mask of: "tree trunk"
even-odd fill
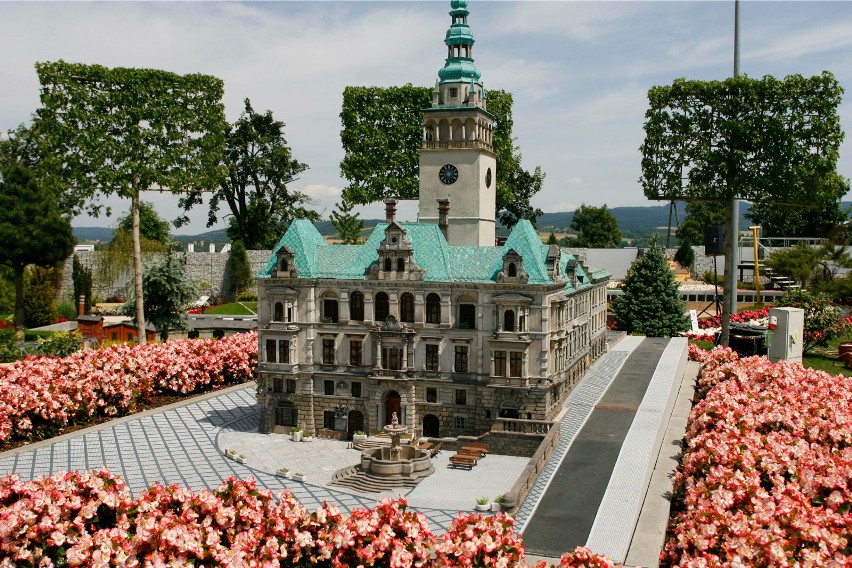
[[[723,303],[721,320],[722,326],[720,343],[725,346],[729,346],[730,338],[730,317],[737,312],[737,265],[738,239],[739,205],[737,199],[730,199],[725,208],[725,265]]]
[[[132,198],[131,214],[132,224],[133,256],[136,322],[138,338],[138,342],[142,344],[146,343],[146,329],[144,311],[142,275],[139,206],[140,197],[138,189],[135,189]]]
[[[23,265],[14,267],[15,299],[15,310],[14,321],[16,329],[21,332],[24,328],[25,311],[24,308],[24,273],[26,266]]]

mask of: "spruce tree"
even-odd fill
[[[92,289],[93,279],[92,272],[90,268],[84,266],[77,255],[73,255],[72,278],[74,301],[75,309],[78,304],[80,296],[84,296],[84,314],[89,314],[91,310]]]
[[[360,218],[357,212],[352,214],[354,207],[354,202],[349,202],[344,199],[341,203],[336,203],[337,211],[333,211],[330,215],[330,220],[338,232],[338,236],[343,242],[343,244],[358,244],[360,241],[360,233],[364,226],[364,222]]]
[[[618,327],[626,332],[654,337],[669,337],[688,330],[690,326],[685,304],[680,298],[674,276],[659,245],[656,235],[651,237],[650,248],[645,255],[635,261],[628,272],[623,285],[624,294],[614,299],[613,310]]]
[[[253,277],[249,260],[245,246],[241,240],[233,241],[228,261],[229,277],[228,296],[233,300],[237,300],[242,292],[246,290],[251,286]]]

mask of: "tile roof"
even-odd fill
[[[418,223],[397,223],[404,229],[413,249],[415,263],[425,271],[424,280],[432,282],[460,282],[483,283],[495,282],[502,267],[503,256],[512,249],[522,257],[529,284],[553,284],[554,280],[548,274],[546,262],[549,246],[542,243],[531,223],[525,220],[516,224],[503,247],[450,246],[436,224]],[[378,251],[389,223],[378,223],[364,244],[357,245],[331,245],[326,242],[310,221],[298,220],[293,222],[274,250],[265,268],[256,275],[260,278],[269,278],[276,264],[276,252],[285,245],[293,251],[300,278],[345,279],[366,279],[367,270],[378,258]],[[580,288],[591,284],[591,279],[605,278],[608,274],[605,270],[593,269],[585,270],[577,263],[576,274],[583,277],[578,284]],[[559,271],[565,276],[568,260],[572,255],[562,252]],[[573,288],[572,280],[566,279],[566,288]]]

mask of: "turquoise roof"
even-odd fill
[[[424,280],[430,282],[442,282],[495,283],[503,264],[503,256],[512,249],[523,258],[523,266],[529,277],[528,284],[546,285],[555,283],[547,271],[546,262],[549,246],[542,243],[531,223],[524,219],[516,225],[503,246],[449,246],[437,225],[422,223],[399,223],[411,243],[415,263],[425,271]],[[300,278],[316,279],[365,280],[369,268],[378,258],[378,251],[389,223],[378,223],[364,244],[356,245],[333,245],[326,242],[310,221],[300,220],[293,223],[276,247],[264,270],[258,273],[258,278],[269,278],[276,263],[276,252],[285,245],[293,251]],[[584,287],[608,275],[607,271],[590,269],[587,273],[578,262],[575,270],[577,275],[583,277],[577,287]],[[561,254],[560,272],[565,277],[569,254]],[[572,288],[572,282],[565,278],[566,288]]]
[[[444,43],[448,46],[466,45],[471,46],[476,42],[466,18],[469,13],[467,9],[467,2],[463,0],[452,0],[451,5],[451,11],[452,23],[446,33]],[[471,57],[450,57],[446,59],[444,67],[438,73],[440,83],[455,82],[467,82],[474,81],[478,83],[482,74],[476,69],[474,61]]]

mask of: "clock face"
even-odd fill
[[[439,177],[442,182],[447,185],[452,184],[458,179],[458,170],[453,164],[447,164],[442,166],[439,172]]]
[[[485,179],[486,187],[489,188],[491,187],[492,179],[492,173],[491,168],[488,168],[487,170]]]

